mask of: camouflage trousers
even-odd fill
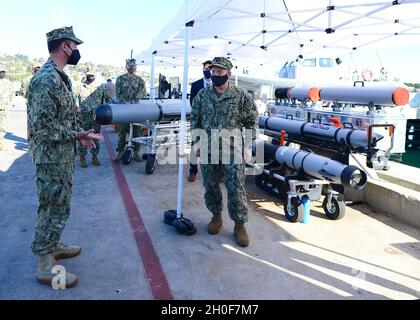
[[[87,130],[94,129],[96,133],[100,133],[101,129],[101,125],[97,124],[94,118],[92,113],[82,113],[81,118],[83,125],[84,129]],[[86,156],[87,154],[87,149],[85,149],[81,146],[80,142],[77,142],[78,154],[78,155],[82,156]],[[100,150],[100,143],[99,141],[95,141],[96,149],[90,149],[93,156],[94,155],[98,155]]]
[[[6,115],[6,110],[4,109],[0,109],[0,144],[2,144],[4,137],[5,133]]]
[[[245,188],[244,190],[245,178],[245,164],[206,164],[201,166],[203,179],[203,183],[205,190],[205,203],[208,210],[214,214],[218,214],[222,212],[223,207],[222,198],[222,193],[220,185],[223,177],[227,190],[228,201],[228,209],[229,215],[232,220],[246,223],[248,220],[248,209]]]
[[[126,144],[127,146],[126,136],[129,132],[130,128],[130,125],[126,124],[128,125],[120,125],[118,131],[119,137],[118,144],[116,150],[117,152],[121,152],[124,151]],[[136,125],[134,126],[133,127],[133,137],[141,137],[143,133],[142,134],[143,127]],[[140,150],[140,144],[136,143],[135,142],[134,147],[135,152],[141,151]]]
[[[60,239],[70,213],[71,196],[74,167],[74,163],[66,163],[62,164],[36,164],[36,184],[39,202],[37,224],[35,230],[35,238],[32,246],[32,250],[35,255],[44,255],[52,253]]]

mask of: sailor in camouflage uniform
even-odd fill
[[[82,124],[82,126],[85,130],[92,129],[91,122],[92,114],[86,110],[87,108],[82,108],[82,102],[86,99],[95,91],[96,87],[94,84],[95,79],[95,75],[91,72],[87,72],[85,76],[80,83],[75,86],[75,91],[74,95],[78,106],[78,110]],[[81,167],[86,168],[88,167],[86,159],[87,152],[78,141],[77,144],[77,152],[80,157],[80,163]]]
[[[104,104],[112,103],[112,93],[110,92],[109,85],[105,84],[102,84],[94,90],[88,97],[81,102],[81,116],[83,124],[84,129],[87,130],[93,129],[96,133],[100,133],[101,129],[101,125],[97,124],[94,118],[94,113],[97,106]],[[100,166],[100,162],[98,156],[100,149],[100,145],[99,141],[95,141],[96,147],[97,148],[91,149],[92,157],[92,164],[95,166]],[[80,162],[82,167],[87,167],[86,156],[88,151],[80,146],[78,152],[80,156]]]
[[[80,83],[76,84],[76,85],[74,89],[74,96],[76,97],[79,108],[81,106],[81,102],[87,98],[96,88],[94,84],[95,79],[95,75],[91,72],[87,72],[85,78],[84,76]]]
[[[119,104],[135,104],[140,102],[140,100],[146,97],[146,92],[145,83],[143,79],[135,74],[136,70],[136,59],[126,59],[126,65],[127,73],[118,77],[116,81],[116,96]],[[124,149],[126,145],[126,135],[129,131],[130,125],[119,125],[119,141],[116,149],[117,155],[114,161],[117,162],[121,160],[123,155]],[[136,161],[141,162],[142,158],[139,153],[141,145],[136,143],[135,146],[133,159]],[[134,126],[133,131],[133,137],[139,137],[142,133],[142,127],[138,126]]]
[[[212,131],[228,130],[232,132],[236,130],[241,140],[243,127],[252,130],[254,139],[257,131],[258,117],[257,108],[253,100],[245,91],[230,84],[228,80],[231,75],[232,64],[227,58],[217,57],[212,62],[211,69],[213,86],[201,90],[195,98],[193,103],[191,121],[191,130],[202,129],[206,131],[209,145],[208,151],[201,150],[201,166],[205,191],[205,202],[208,209],[214,215],[208,226],[208,233],[217,234],[222,226],[222,194],[220,186],[220,181],[224,180],[228,193],[228,209],[230,218],[235,222],[234,234],[237,242],[240,246],[249,246],[249,238],[244,225],[248,220],[248,213],[246,195],[244,187],[245,179],[245,171],[244,156],[250,157],[250,150],[243,147],[243,143],[231,145],[228,137],[228,163],[224,162],[223,140],[221,144],[212,137]],[[220,152],[216,163],[212,162],[212,154],[216,151]],[[219,144],[220,151],[212,148],[214,144]],[[194,141],[194,149],[198,152],[198,142]],[[234,161],[237,154],[240,161]]]
[[[12,102],[13,94],[13,88],[11,82],[5,78],[6,74],[6,69],[4,65],[0,65],[0,150],[5,148],[3,144],[4,142],[5,128],[7,111],[10,106]]]
[[[36,64],[35,63],[32,67],[32,75],[28,77],[27,77],[22,81],[20,90],[23,97],[26,99],[28,98],[28,90],[30,82],[32,78],[40,68],[40,65]]]
[[[28,117],[28,140],[29,150],[36,167],[36,184],[39,202],[37,225],[35,231],[35,237],[32,247],[33,253],[39,257],[39,265],[37,275],[38,282],[51,285],[55,274],[51,271],[57,259],[74,257],[82,251],[80,247],[66,245],[60,242],[60,238],[70,213],[71,194],[76,150],[76,140],[80,141],[84,147],[89,148],[95,147],[94,140],[100,140],[102,136],[81,129],[75,100],[70,79],[63,70],[67,64],[76,65],[81,57],[76,45],[84,43],[74,35],[72,27],[64,27],[47,33],[48,49],[50,53],[50,57],[32,79],[29,86],[27,109]],[[65,276],[66,288],[74,287],[78,281],[78,277],[68,272]]]

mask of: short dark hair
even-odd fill
[[[65,40],[66,39],[60,39],[56,40],[53,40],[48,42],[48,49],[49,53],[55,52]]]
[[[49,53],[55,52],[60,46],[63,42],[67,42],[68,45],[68,41],[71,41],[67,39],[56,39],[58,40],[53,40],[48,42],[48,49]]]
[[[212,61],[208,60],[204,62],[203,65],[204,66],[208,64],[212,64]]]

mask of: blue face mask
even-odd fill
[[[206,79],[210,79],[212,77],[211,72],[210,70],[204,70],[203,72],[204,76]]]

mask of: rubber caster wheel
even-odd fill
[[[304,206],[300,202],[298,199],[295,198],[291,200],[292,204],[290,208],[287,200],[285,201],[284,208],[285,215],[286,217],[289,221],[294,223],[299,222],[303,219],[304,215]]]
[[[125,150],[123,154],[122,159],[121,159],[123,164],[128,165],[132,162],[133,156],[133,150],[131,149],[125,149]]]
[[[334,196],[331,200],[331,207],[328,206],[328,199],[329,198],[325,197],[322,206],[325,213],[330,220],[337,220],[342,219],[345,215],[345,203],[346,202],[337,200]]]
[[[146,165],[146,173],[150,175],[153,174],[153,173],[155,169],[156,157],[152,155],[150,155],[147,160]]]

